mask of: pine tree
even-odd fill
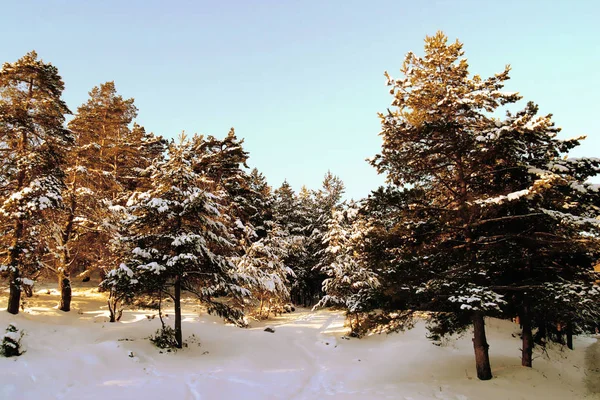
[[[274,191],[273,215],[276,222],[291,235],[301,236],[304,232],[304,227],[302,224],[302,220],[299,209],[300,205],[296,194],[291,186],[286,179],[281,186]]]
[[[123,239],[132,247],[130,255],[124,262],[126,268],[121,268],[121,273],[110,273],[103,284],[117,294],[120,288],[126,287],[119,278],[123,278],[130,283],[129,289],[134,295],[145,293],[158,297],[168,296],[173,299],[175,310],[175,339],[178,347],[182,347],[181,310],[181,292],[186,291],[192,293],[208,306],[208,310],[236,323],[243,323],[243,315],[241,311],[216,298],[227,294],[235,298],[249,294],[242,286],[229,257],[236,244],[232,231],[233,219],[223,213],[224,207],[221,203],[227,194],[210,178],[193,171],[197,161],[195,147],[198,137],[189,141],[182,135],[178,144],[170,144],[167,159],[158,163],[154,166],[149,190],[135,193],[130,200],[128,207],[129,218],[125,223],[129,236]]]
[[[293,271],[284,264],[291,245],[285,235],[276,224],[273,224],[266,236],[250,244],[246,247],[243,255],[235,259],[239,273],[247,283],[245,286],[251,293],[252,298],[258,301],[258,318],[265,316],[262,311],[266,311],[267,319],[271,310],[282,310],[284,303],[289,302],[290,292],[290,284],[289,279],[295,276]]]
[[[309,285],[311,292],[320,297],[323,293],[322,288],[325,275],[321,272],[324,265],[329,262],[327,254],[327,235],[332,217],[335,210],[341,209],[342,205],[341,201],[345,188],[341,179],[328,171],[325,176],[322,183],[322,187],[312,193],[312,200],[310,204],[313,210],[309,213],[310,219],[309,232],[306,246],[308,255],[312,255],[311,259],[307,260],[307,264],[310,268],[308,275]]]
[[[273,211],[274,199],[271,187],[268,184],[264,175],[254,168],[249,175],[248,209],[250,210],[249,222],[255,229],[257,239],[263,238],[267,236],[269,228],[273,223]]]
[[[57,275],[61,297],[58,309],[69,312],[71,297],[71,273],[85,271],[87,275],[94,269],[106,267],[117,260],[110,245],[111,238],[116,235],[116,224],[113,206],[123,205],[127,198],[135,189],[144,185],[144,172],[151,164],[153,159],[161,156],[164,149],[164,139],[146,133],[143,127],[136,124],[130,129],[131,123],[138,113],[133,99],[124,99],[117,93],[114,82],[107,82],[91,90],[89,100],[78,108],[77,116],[68,124],[75,137],[75,145],[69,154],[66,181],[67,189],[64,194],[66,206],[62,215],[61,224],[56,231],[49,233],[54,237],[55,257],[52,270]]]
[[[352,335],[359,336],[360,320],[360,314],[371,309],[372,298],[375,290],[379,285],[379,278],[360,255],[367,253],[361,248],[364,244],[368,230],[367,221],[359,215],[359,208],[355,203],[347,207],[341,207],[332,213],[323,241],[326,245],[325,257],[320,270],[328,277],[322,282],[324,295],[314,308],[330,306],[338,306],[345,310],[351,327]]]
[[[14,315],[19,312],[22,284],[32,284],[29,278],[39,269],[46,244],[40,236],[41,227],[51,222],[53,211],[61,207],[64,175],[65,155],[74,140],[64,125],[65,115],[71,113],[60,97],[65,87],[56,67],[37,59],[36,52],[30,52],[14,63],[5,63],[0,71],[0,144],[2,155],[1,159],[0,198],[0,240],[7,251],[1,254],[4,260],[0,266],[0,270],[9,272],[10,292],[7,310]]]
[[[280,187],[274,191],[273,217],[275,222],[280,226],[284,233],[289,239],[291,246],[284,264],[291,268],[295,276],[292,282],[291,297],[291,301],[296,304],[300,304],[306,306],[311,304],[311,295],[307,287],[307,277],[311,267],[306,264],[307,258],[311,256],[307,254],[306,247],[310,221],[308,217],[311,207],[309,203],[312,201],[310,194],[304,187],[302,200],[294,191],[288,182],[284,181]]]
[[[532,367],[533,327],[548,331],[549,326],[564,326],[570,339],[574,332],[592,331],[600,317],[600,292],[596,283],[598,278],[593,268],[600,254],[598,236],[600,225],[598,214],[600,203],[600,186],[585,182],[600,172],[600,160],[593,158],[568,158],[568,152],[579,145],[582,138],[563,140],[556,138],[560,130],[551,122],[551,115],[537,116],[538,108],[530,102],[523,111],[509,115],[498,126],[479,139],[485,146],[493,149],[501,163],[503,172],[494,175],[494,185],[505,190],[479,201],[479,205],[486,216],[479,236],[486,239],[488,262],[502,265],[502,270],[495,271],[500,285],[493,290],[506,296],[511,312],[517,314],[523,328],[522,365]],[[572,338],[569,343],[572,349]]]
[[[434,338],[464,330],[472,323],[474,330],[474,348],[479,379],[491,379],[484,316],[508,316],[515,311],[523,322],[523,365],[531,366],[532,325],[576,319],[579,325],[589,325],[597,316],[597,294],[591,267],[597,255],[597,187],[584,183],[587,178],[598,173],[598,161],[594,159],[573,160],[563,159],[564,154],[578,144],[577,140],[558,141],[550,116],[535,118],[537,107],[530,103],[525,110],[501,120],[490,116],[499,106],[518,101],[519,95],[501,91],[509,69],[483,81],[478,75],[470,78],[460,42],[448,45],[446,36],[439,33],[426,39],[425,56],[421,58],[409,52],[402,70],[405,76],[402,80],[389,79],[396,109],[382,116],[382,153],[371,161],[395,188],[377,192],[370,201],[373,210],[381,213],[380,232],[387,245],[379,259],[387,260],[386,281],[402,282],[386,302],[391,309],[394,305],[434,311],[429,330]],[[566,293],[581,296],[582,308],[561,297]],[[550,307],[556,310],[560,317],[547,312]],[[385,282],[391,290],[395,285]]]
[[[297,196],[286,180],[274,193],[274,201],[273,212],[274,218],[290,236],[290,240],[294,243],[294,250],[290,252],[286,263],[295,273],[291,295],[292,301],[296,304],[311,306],[322,296],[322,284],[325,277],[321,271],[327,245],[323,243],[328,221],[335,206],[339,205],[344,191],[343,181],[329,172],[325,175],[322,188],[316,191],[310,190],[304,185]]]
[[[250,177],[247,171],[248,167],[247,162],[249,156],[243,147],[243,139],[238,139],[233,128],[232,128],[224,139],[220,140],[212,136],[196,136],[194,147],[197,155],[194,167],[196,172],[209,177],[226,192],[227,214],[235,217],[236,237],[240,240],[244,238],[250,240],[256,236],[254,227],[250,223],[250,217],[258,211],[248,202],[252,194],[250,187]]]
[[[400,226],[395,228],[404,238],[397,245],[409,247],[416,253],[409,260],[398,261],[398,273],[405,275],[402,279],[421,287],[416,292],[427,309],[437,312],[431,326],[435,334],[445,334],[463,330],[471,323],[474,328],[474,346],[478,378],[483,380],[492,378],[485,333],[484,316],[499,313],[500,295],[490,289],[491,279],[486,270],[487,266],[478,260],[478,253],[483,250],[475,230],[482,217],[475,203],[495,189],[486,176],[496,170],[496,159],[478,140],[479,136],[496,127],[496,122],[489,114],[499,106],[519,100],[518,94],[502,92],[503,82],[508,79],[508,66],[503,72],[485,80],[477,76],[469,77],[468,66],[460,41],[447,45],[447,37],[439,31],[435,36],[425,38],[425,57],[407,54],[402,70],[404,79],[394,80],[386,74],[393,98],[393,110],[382,116],[382,153],[373,159],[372,163],[380,173],[386,173],[388,182],[397,186],[410,186],[408,210],[403,210]]]

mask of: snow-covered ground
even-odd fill
[[[190,300],[185,304],[183,328],[189,347],[175,353],[160,353],[146,338],[157,330],[160,324],[153,311],[126,311],[121,323],[108,324],[104,296],[91,289],[74,291],[73,312],[63,313],[54,309],[58,293],[41,289],[28,303],[25,311],[16,316],[0,311],[0,329],[12,322],[27,332],[24,341],[27,352],[19,358],[0,358],[0,399],[172,399],[456,399],[492,400],[499,399],[600,399],[600,346],[594,337],[578,337],[575,342],[575,352],[554,347],[544,356],[537,351],[533,369],[520,367],[518,338],[510,336],[519,328],[508,321],[488,320],[488,335],[494,380],[483,382],[476,379],[471,341],[467,336],[443,346],[435,346],[425,338],[423,323],[405,334],[377,335],[362,339],[345,339],[344,317],[339,312],[302,310],[242,329],[226,325],[218,318],[208,316]],[[264,332],[264,326],[274,327],[275,333]],[[6,307],[6,298],[0,296],[0,307]]]

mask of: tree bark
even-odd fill
[[[566,327],[566,333],[567,347],[571,350],[575,349],[574,348],[573,343],[573,326],[571,322],[567,322]]]
[[[61,268],[58,269],[58,281],[61,298],[59,304],[59,310],[66,312],[70,311],[70,309],[72,294],[71,283],[69,274],[69,270],[71,262],[71,258],[69,248],[69,243],[73,232],[75,212],[77,205],[74,195],[71,198],[68,219],[61,239],[62,253],[62,263]]]
[[[174,290],[174,299],[175,321],[175,337],[177,344],[176,348],[182,348],[183,343],[182,338],[182,328],[181,305],[181,278],[178,274],[175,279]]]
[[[12,314],[18,314],[20,305],[21,293],[21,289],[20,278],[18,269],[12,273],[11,272],[10,288],[7,311]]]
[[[18,314],[20,306],[21,292],[21,276],[19,266],[19,260],[21,251],[20,249],[24,226],[22,219],[18,217],[15,222],[14,237],[10,252],[10,263],[9,263],[11,271],[10,276],[9,297],[7,311],[12,314]],[[23,177],[19,176],[19,187],[22,186]]]
[[[472,317],[472,321],[474,328],[474,332],[473,343],[476,363],[477,377],[481,380],[490,380],[492,377],[491,369],[488,352],[489,346],[487,342],[485,331],[485,323],[483,313],[475,312]]]
[[[521,318],[522,326],[522,366],[528,367],[532,368],[532,352],[534,344],[532,332],[531,321],[531,317],[529,313],[529,305],[527,299],[524,299],[522,310]]]
[[[70,311],[72,292],[70,278],[66,275],[60,273],[58,281],[61,296],[59,306],[59,310],[66,312]]]

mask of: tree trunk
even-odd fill
[[[575,349],[574,348],[573,343],[573,326],[571,322],[567,322],[566,327],[566,333],[567,347],[571,350]]]
[[[175,337],[177,344],[176,348],[182,348],[183,343],[182,338],[182,328],[181,305],[181,278],[178,274],[175,279],[174,292],[174,299],[175,321]]]
[[[473,343],[476,363],[477,377],[481,380],[488,380],[492,378],[491,369],[488,352],[489,346],[486,339],[484,318],[482,313],[477,312],[472,315],[472,321],[474,328],[474,332]]]
[[[19,260],[21,251],[20,249],[24,225],[21,218],[17,218],[15,222],[14,238],[10,252],[10,287],[7,311],[12,314],[18,314],[20,306],[21,296],[21,276],[19,266]],[[22,177],[19,177],[19,185],[21,187]]]
[[[121,319],[122,315],[123,309],[120,304],[121,299],[118,296],[112,289],[109,296],[108,301],[107,300],[110,316],[110,322],[112,323],[117,322]]]
[[[528,367],[532,368],[532,352],[534,343],[533,338],[531,324],[531,318],[529,314],[529,307],[527,299],[524,299],[522,309],[521,319],[522,325],[522,366]]]
[[[264,299],[261,297],[260,303],[259,314],[259,319],[262,319],[262,312],[264,303]]]
[[[67,275],[61,274],[59,276],[59,288],[61,296],[59,306],[59,310],[66,312],[70,311],[72,292],[70,279]]]
[[[61,298],[59,304],[59,310],[66,312],[70,311],[71,300],[72,294],[71,283],[69,274],[69,270],[71,262],[71,258],[69,249],[70,241],[73,232],[75,212],[77,205],[74,194],[71,197],[68,219],[61,239],[62,255],[62,264],[60,268],[58,268],[58,282]],[[73,187],[75,188],[75,183],[73,183]]]
[[[7,311],[12,314],[18,314],[20,305],[21,293],[21,287],[19,273],[18,269],[11,274],[10,287],[9,297],[8,302]]]

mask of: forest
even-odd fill
[[[600,319],[600,289],[595,268],[600,254],[600,185],[589,182],[600,173],[600,158],[568,156],[586,137],[563,139],[550,114],[541,116],[534,101],[522,102],[521,94],[502,90],[511,73],[509,65],[489,78],[471,73],[462,43],[439,32],[426,38],[422,54],[407,53],[397,78],[385,72],[391,105],[379,113],[381,150],[367,161],[387,182],[362,199],[346,199],[342,179],[325,170],[321,188],[294,190],[288,181],[272,188],[262,172],[252,167],[252,158],[234,129],[221,136],[169,132],[150,133],[139,123],[134,98],[123,98],[111,80],[89,90],[89,99],[72,112],[61,98],[65,86],[57,68],[31,51],[15,62],[5,62],[0,72],[0,273],[7,286],[6,312],[17,315],[39,281],[54,281],[60,291],[58,310],[70,314],[76,285],[93,281],[106,296],[110,322],[119,323],[125,309],[151,304],[158,309],[162,327],[152,341],[175,350],[185,346],[181,299],[191,295],[212,314],[240,327],[290,311],[296,307],[317,309],[330,308],[344,311],[351,338],[405,331],[425,320],[429,339],[436,343],[463,333],[471,334],[476,374],[480,380],[492,379],[486,323],[492,318],[516,322],[520,332],[522,366],[533,367],[533,349],[557,342],[573,349],[573,336],[596,333]],[[18,354],[19,332],[9,326],[0,347],[6,356]],[[167,300],[174,311],[172,323],[163,321],[162,309]]]

